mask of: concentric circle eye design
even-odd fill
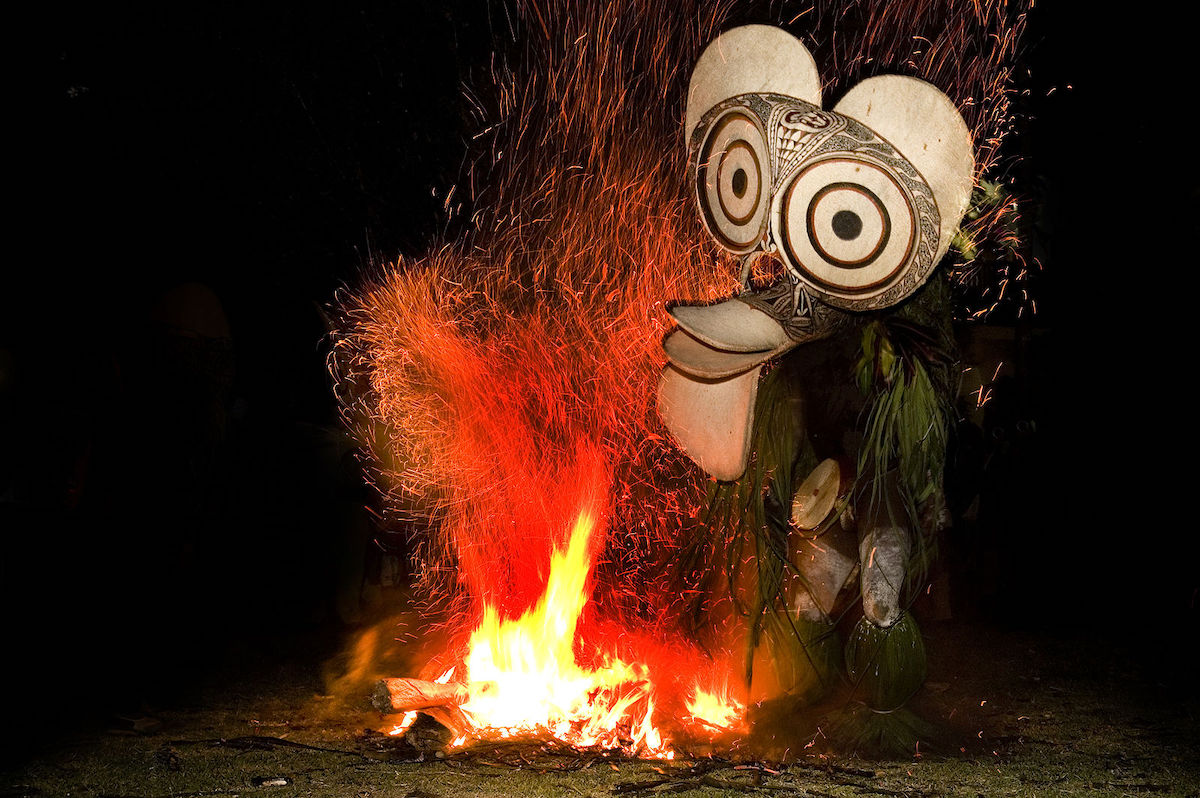
[[[769,154],[764,133],[759,123],[741,109],[734,109],[717,119],[699,150],[696,165],[697,191],[698,201],[706,227],[725,247],[736,252],[746,252],[755,248],[763,233],[769,206]]]
[[[819,290],[844,298],[859,298],[879,293],[898,279],[910,264],[919,227],[916,212],[908,195],[889,171],[874,163],[849,157],[835,157],[812,163],[801,170],[775,199],[775,234],[789,263]]]

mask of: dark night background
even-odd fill
[[[313,8],[196,4],[61,9],[38,27],[45,45],[24,130],[29,144],[10,156],[29,189],[9,196],[18,209],[0,289],[0,592],[11,734],[35,741],[70,717],[98,723],[175,699],[183,686],[245,656],[313,656],[354,626],[338,587],[356,579],[377,532],[363,506],[373,502],[339,427],[327,373],[324,307],[369,264],[420,253],[438,234],[455,233],[441,202],[460,172],[472,129],[459,85],[482,75],[504,10],[478,0],[441,3],[344,4]],[[1009,141],[1037,211],[1040,316],[1016,332],[1032,342],[1017,368],[1006,423],[1035,420],[1037,432],[1007,442],[993,491],[990,583],[959,598],[958,612],[1000,625],[1038,627],[1050,634],[1114,635],[1172,674],[1197,628],[1194,521],[1176,508],[1187,498],[1169,473],[1188,474],[1190,342],[1161,323],[1177,306],[1136,281],[1195,267],[1163,253],[1194,233],[1194,166],[1172,171],[1157,150],[1163,118],[1150,112],[1150,92],[1170,80],[1160,60],[1149,78],[1095,55],[1068,3],[1036,10],[1024,46],[1020,132]],[[1125,19],[1120,36],[1134,62],[1168,48],[1141,21]],[[88,685],[86,702],[61,698]]]

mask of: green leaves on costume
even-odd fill
[[[825,730],[828,737],[843,752],[871,756],[900,756],[913,754],[919,741],[929,741],[937,731],[905,706],[923,683],[926,673],[926,655],[922,637],[913,617],[906,611],[895,624],[886,628],[878,627],[866,618],[860,619],[850,636],[845,649],[846,669],[855,697],[864,702],[852,701],[826,719]]]
[[[1001,249],[1011,253],[1021,239],[1016,228],[1018,220],[1012,196],[1002,182],[983,179],[973,189],[968,209],[951,239],[950,248],[963,262],[969,262],[979,257],[981,245],[986,250],[990,245],[999,244]]]
[[[927,502],[940,500],[947,445],[953,413],[954,344],[946,312],[946,282],[933,279],[910,304],[895,313],[868,323],[862,330],[860,355],[855,368],[856,383],[867,400],[864,434],[857,462],[859,497],[870,503],[882,503],[886,480],[877,478],[896,468],[905,518],[895,520],[913,531],[913,555],[907,578],[910,590],[920,589],[933,556],[936,513],[920,512]]]
[[[766,641],[781,690],[808,703],[814,703],[824,698],[838,681],[843,653],[841,638],[835,624],[813,621],[786,611],[767,614],[764,621]]]
[[[943,390],[936,385],[927,364],[937,367],[938,361],[948,359],[935,337],[924,328],[898,320],[880,320],[867,324],[862,333],[862,352],[856,368],[856,380],[861,391],[871,398],[863,445],[858,460],[858,474],[885,474],[894,465],[899,466],[902,487],[913,501],[919,503],[932,495],[944,467],[950,408]]]
[[[915,619],[906,611],[894,625],[885,628],[877,626],[865,617],[859,620],[846,644],[845,653],[847,675],[857,694],[876,712],[889,712],[905,704],[920,687],[926,677],[926,655],[922,637]]]
[[[726,569],[731,593],[740,604],[739,610],[751,620],[751,633],[748,637],[745,664],[747,683],[751,675],[754,649],[758,646],[763,615],[782,606],[782,583],[788,568],[788,513],[796,474],[803,469],[811,470],[817,462],[804,432],[802,376],[793,359],[783,358],[764,377],[759,387],[755,408],[751,459],[743,476],[735,482],[714,482],[710,489],[706,527],[716,534],[725,535]],[[736,586],[744,559],[746,542],[753,542],[757,589],[741,597]]]

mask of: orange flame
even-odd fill
[[[547,587],[537,604],[516,619],[502,620],[495,606],[486,606],[482,621],[471,637],[465,675],[473,686],[471,699],[461,708],[476,725],[481,736],[507,736],[534,731],[548,732],[558,739],[573,745],[619,747],[654,755],[670,756],[653,721],[648,668],[610,658],[597,670],[579,665],[574,652],[578,622],[589,597],[592,566],[590,543],[597,521],[586,511],[577,518],[566,548],[553,551]]]
[[[712,692],[697,685],[694,694],[687,702],[686,706],[690,718],[706,726],[721,730],[733,730],[743,726],[745,705],[730,696],[727,684]]]

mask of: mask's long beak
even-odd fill
[[[667,335],[663,344],[669,362],[663,372],[658,391],[658,407],[660,416],[682,450],[709,474],[724,481],[740,478],[748,462],[758,380],[763,363],[801,344],[827,337],[842,325],[848,314],[813,302],[801,286],[786,277],[771,288],[709,306],[679,306],[670,311],[680,326]]]
[[[663,371],[658,390],[658,408],[660,416],[682,450],[707,473],[720,480],[731,481],[741,476],[748,462],[754,407],[761,364],[727,378],[711,380],[687,374],[669,363]]]

